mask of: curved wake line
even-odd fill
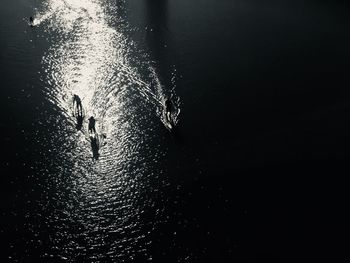
[[[91,102],[97,89],[113,84],[114,87],[108,87],[110,93],[113,89],[130,88],[130,83],[134,84],[133,88],[137,90],[144,98],[151,101],[157,108],[163,105],[163,101],[165,97],[162,86],[153,68],[148,65],[152,82],[147,82],[140,77],[135,68],[131,67],[128,61],[129,50],[127,39],[121,34],[114,29],[109,27],[106,18],[98,4],[87,1],[73,1],[68,4],[66,1],[55,1],[51,0],[47,12],[42,14],[38,14],[39,19],[34,19],[38,25],[49,18],[53,18],[49,23],[49,28],[61,32],[63,35],[68,34],[75,36],[69,40],[63,40],[50,50],[49,54],[43,59],[44,64],[50,68],[51,74],[51,78],[47,79],[60,91],[58,93],[66,94],[64,99],[56,99],[63,110],[67,111],[67,106],[65,102],[70,95],[75,94],[81,94],[85,105],[89,105],[91,112]],[[128,85],[122,84],[124,78],[128,79]],[[84,10],[82,14],[89,14],[86,16],[79,16],[80,10]],[[95,16],[91,21],[91,14],[95,14]],[[114,84],[108,81],[114,79]],[[54,93],[52,90],[47,93]],[[65,92],[61,91],[65,88]],[[153,90],[154,85],[156,89]]]

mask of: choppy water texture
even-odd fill
[[[43,56],[39,73],[45,98],[60,112],[60,116],[55,116],[56,120],[46,120],[49,126],[56,122],[56,129],[50,137],[50,141],[60,142],[54,146],[41,138],[36,142],[58,153],[54,161],[50,155],[34,164],[39,167],[51,166],[58,178],[49,170],[40,172],[47,175],[47,180],[42,187],[42,198],[37,205],[50,215],[42,220],[39,224],[28,223],[27,227],[35,234],[41,232],[43,225],[51,227],[49,237],[51,251],[42,251],[40,257],[59,259],[74,263],[78,260],[102,262],[107,259],[127,262],[138,254],[143,254],[145,259],[152,259],[147,250],[150,241],[149,234],[157,223],[160,207],[153,208],[152,198],[144,198],[145,194],[152,195],[152,187],[158,188],[162,184],[149,183],[160,179],[161,171],[154,173],[152,166],[165,156],[164,148],[154,147],[154,131],[164,119],[162,114],[165,94],[154,68],[143,51],[138,51],[136,44],[118,29],[119,24],[126,28],[126,24],[118,20],[120,11],[113,1],[73,0],[48,0],[41,3],[34,14],[34,26],[28,34],[35,34],[35,30],[43,31],[49,44],[48,49]],[[82,130],[76,131],[76,118],[73,101],[73,93],[81,97],[84,115]],[[96,120],[96,129],[99,142],[95,143],[88,133],[88,119],[92,115]],[[149,221],[142,222],[142,215],[151,209],[154,215]],[[173,91],[170,95],[179,106],[179,101]],[[32,210],[26,215],[32,218],[37,211]],[[177,123],[178,113],[173,117]],[[39,239],[32,242],[43,242]],[[15,261],[19,259],[12,255]]]
[[[346,210],[339,200],[347,200],[339,186],[346,185],[336,179],[337,189],[333,203],[329,194],[334,176],[348,170],[350,139],[349,73],[350,63],[349,4],[344,1],[287,0],[281,1],[231,0],[1,0],[0,13],[1,152],[0,201],[0,262],[181,262],[185,263],[228,262],[299,262],[304,252],[316,247],[314,255],[328,250],[319,248],[339,238],[322,239],[323,231],[329,222],[325,217]],[[175,108],[172,117],[177,126],[172,132],[168,131],[163,105],[166,97],[171,97]],[[73,100],[74,93],[82,99],[82,113],[79,117]],[[89,116],[96,117],[96,135],[88,131]],[[341,222],[337,220],[329,232],[342,232]],[[34,27],[29,26],[29,16],[34,16]],[[326,181],[318,175],[327,173]]]

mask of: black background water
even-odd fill
[[[176,93],[181,99],[181,111],[177,137],[167,136],[166,131],[159,128],[161,140],[169,150],[159,165],[163,169],[162,180],[169,182],[166,188],[161,188],[162,194],[152,199],[163,211],[161,223],[149,234],[150,245],[146,247],[154,262],[180,262],[291,261],[303,259],[305,251],[310,257],[331,255],[337,231],[343,231],[346,194],[343,178],[348,174],[349,122],[349,5],[344,1],[221,1],[200,0],[196,1],[148,1],[114,2],[125,7],[123,15],[127,24],[136,30],[124,32],[143,50],[151,56],[160,80],[166,88],[172,85],[172,73],[176,72]],[[38,142],[42,138],[49,140],[57,130],[50,122],[42,124],[38,130],[37,119],[63,119],[59,109],[46,99],[38,73],[42,66],[42,57],[48,46],[43,37],[30,36],[31,30],[23,19],[32,14],[37,3],[24,1],[2,1],[0,18],[1,78],[1,128],[2,132],[1,215],[2,256],[9,261],[30,262],[64,261],[54,256],[42,259],[42,255],[51,249],[52,241],[48,239],[39,243],[27,242],[55,229],[50,228],[31,231],[27,226],[35,228],[36,220],[51,216],[45,213],[34,219],[29,211],[37,209],[35,201],[41,198],[42,185],[46,182],[40,171],[47,169],[55,175],[55,164],[50,164],[33,167],[44,156],[56,161],[59,153]],[[130,261],[145,262],[144,253],[136,253]],[[142,220],[153,220],[151,213]],[[145,194],[144,199],[151,198]]]

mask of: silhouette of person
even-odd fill
[[[89,118],[89,123],[88,128],[89,132],[93,133],[92,132],[96,133],[95,126],[96,119],[92,116]]]
[[[78,95],[74,94],[73,97],[73,104],[75,104],[77,108],[77,112],[78,116],[82,116],[83,115],[82,110],[82,103],[80,97]]]
[[[29,19],[30,25],[30,26],[34,26],[34,20],[32,16],[31,15]]]

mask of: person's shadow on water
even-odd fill
[[[93,158],[96,160],[98,160],[99,156],[99,145],[98,140],[96,135],[94,136],[90,136],[91,150],[92,148]]]
[[[76,124],[76,128],[78,131],[82,129],[83,123],[83,119],[84,119],[82,115],[78,115],[76,118],[77,123]]]

